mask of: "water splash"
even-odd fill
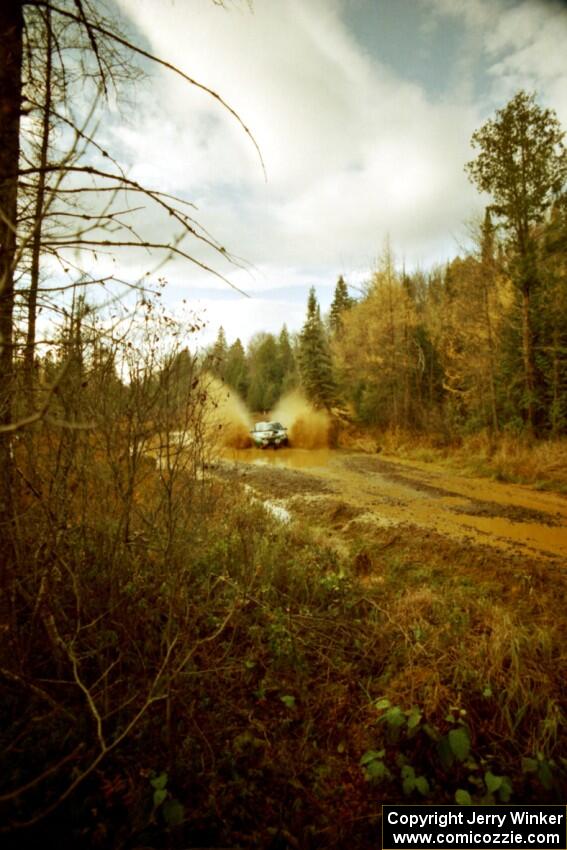
[[[270,418],[281,423],[288,428],[290,447],[309,449],[323,448],[329,445],[331,422],[328,412],[321,410],[316,410],[300,392],[295,390],[283,397],[270,414]]]

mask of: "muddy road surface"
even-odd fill
[[[298,449],[227,451],[218,468],[221,477],[236,479],[247,485],[262,498],[283,507],[294,516],[341,537],[387,529],[407,539],[442,540],[458,545],[459,549],[490,547],[494,554],[499,550],[508,556],[550,561],[567,566],[567,497],[558,494],[538,491],[530,487],[459,475],[432,464],[409,462],[396,458],[329,449],[307,450]]]

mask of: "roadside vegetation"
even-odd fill
[[[559,567],[472,550],[434,536],[352,528],[335,546],[336,516],[301,517],[292,524],[280,524],[256,499],[212,476],[194,477],[185,461],[158,469],[144,460],[131,480],[121,459],[117,466],[133,487],[121,487],[119,470],[88,458],[97,447],[83,444],[79,456],[87,462],[80,475],[68,472],[77,483],[72,498],[53,503],[49,516],[35,497],[29,496],[30,535],[20,540],[22,561],[3,658],[2,744],[4,753],[1,797],[6,846],[40,846],[48,836],[71,847],[162,847],[368,847],[377,834],[381,802],[549,802],[562,800],[566,787],[564,708],[560,697],[565,679],[565,624],[556,603],[565,593],[565,573]]]
[[[190,352],[199,317],[172,318],[160,305],[165,282],[154,272],[126,285],[120,271],[120,250],[145,249],[160,263],[175,254],[227,280],[191,246],[202,245],[219,263],[231,255],[191,217],[186,202],[131,181],[96,138],[106,96],[132,80],[131,53],[165,64],[130,42],[86,0],[63,0],[56,6],[13,0],[0,6],[0,734],[0,834],[3,847],[159,848],[216,847],[367,848],[376,844],[382,802],[562,802],[566,793],[565,728],[565,573],[554,561],[544,564],[461,547],[431,535],[359,529],[323,513],[282,522],[247,488],[214,472],[217,449],[226,431],[222,394],[232,387],[257,414],[302,394],[322,418],[319,432],[343,439],[399,449],[405,438],[468,452],[476,439],[479,458],[503,477],[536,477],[543,487],[565,481],[559,467],[567,421],[567,313],[565,163],[556,117],[523,92],[474,139],[481,152],[500,151],[498,163],[477,159],[470,176],[495,198],[478,232],[476,253],[427,273],[402,274],[388,248],[370,282],[354,298],[341,277],[328,318],[311,291],[301,334],[260,335],[247,346],[220,337],[206,357]],[[519,211],[510,203],[509,186],[493,182],[503,163],[513,184],[515,159],[507,163],[508,126],[524,128],[530,146],[530,193]],[[164,245],[137,231],[130,217],[141,198],[178,229]],[[247,414],[242,407],[234,440],[247,439]],[[97,264],[101,251],[117,262],[110,277]],[[530,448],[512,456],[521,440]]]
[[[475,476],[487,477],[499,481],[531,485],[537,489],[567,493],[567,443],[564,437],[531,441],[524,436],[505,433],[494,439],[486,432],[455,438],[447,443],[434,436],[389,430],[359,437],[359,447],[367,452],[379,451],[409,460],[440,465],[452,470]]]

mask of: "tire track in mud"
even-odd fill
[[[396,527],[405,535],[413,534],[411,529],[431,532],[460,542],[463,547],[488,546],[503,552],[556,561],[567,567],[567,499],[561,495],[537,491],[529,487],[461,476],[429,464],[419,464],[350,452],[329,450],[323,463],[320,455],[313,457],[313,465],[309,467],[309,452],[295,456],[292,449],[267,461],[243,452],[233,459],[232,472],[265,496],[286,500],[292,513],[318,525],[328,525],[338,531],[333,515],[340,516],[341,510],[349,513],[347,524],[359,526]]]
[[[355,475],[371,482],[371,490],[400,500],[401,504],[390,508],[385,504],[381,511],[393,519],[397,517],[421,528],[433,530],[445,537],[457,538],[468,546],[478,544],[490,546],[504,551],[549,559],[559,559],[567,566],[567,499],[559,495],[539,492],[527,487],[450,474],[430,464],[417,464],[367,456],[346,456],[338,459],[338,465],[353,470]]]
[[[547,526],[559,526],[563,523],[561,515],[558,511],[553,515],[539,510],[518,505],[502,504],[494,501],[480,500],[469,498],[470,505],[464,505],[459,508],[451,508],[454,512],[475,516],[499,517],[509,519],[516,522],[543,524]],[[361,458],[355,458],[349,461],[349,465],[356,470],[362,472],[378,473],[389,480],[406,485],[411,489],[423,492],[435,498],[461,498],[462,494],[453,490],[443,488],[416,478],[409,477],[406,468],[396,463],[379,459]]]

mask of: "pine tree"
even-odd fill
[[[228,385],[235,389],[241,397],[246,397],[248,389],[249,383],[248,365],[244,349],[240,339],[238,338],[229,348],[226,356],[224,368],[224,379]]]
[[[219,378],[224,379],[224,373],[227,355],[228,355],[228,346],[225,333],[223,327],[220,326],[215,342],[210,352],[211,371]]]
[[[313,286],[309,294],[307,308],[307,317],[300,336],[299,355],[299,365],[302,385],[309,400],[317,407],[324,407],[328,409],[336,402],[336,389],[330,352],[321,318],[319,305],[317,301]]]
[[[541,404],[541,382],[538,373],[533,301],[541,284],[535,235],[554,199],[561,193],[567,178],[567,152],[563,144],[563,133],[555,111],[537,106],[534,96],[521,91],[502,110],[498,110],[495,119],[487,121],[472,137],[472,145],[479,150],[478,157],[466,165],[469,177],[479,190],[490,193],[494,201],[491,208],[509,234],[509,244],[512,251],[511,276],[520,298],[522,322],[522,343],[524,394],[523,404],[528,432],[534,433],[536,414]]]
[[[332,334],[336,335],[340,333],[342,326],[342,317],[344,312],[352,307],[354,303],[354,299],[349,296],[347,286],[342,275],[338,279],[335,289],[333,301],[331,305],[329,317],[329,325]]]
[[[296,387],[299,381],[296,361],[287,326],[284,324],[278,338],[278,353],[281,375],[281,393],[283,394]]]
[[[269,411],[281,394],[282,374],[279,358],[278,342],[272,334],[261,333],[253,337],[248,348],[248,358],[250,373],[250,383],[248,393],[248,404],[253,411]]]
[[[544,400],[547,420],[546,424],[552,435],[556,436],[567,429],[567,195],[563,195],[553,206],[549,219],[543,231],[540,246],[542,286],[535,307],[535,312],[538,318],[537,329],[540,340],[539,363],[545,386]]]

